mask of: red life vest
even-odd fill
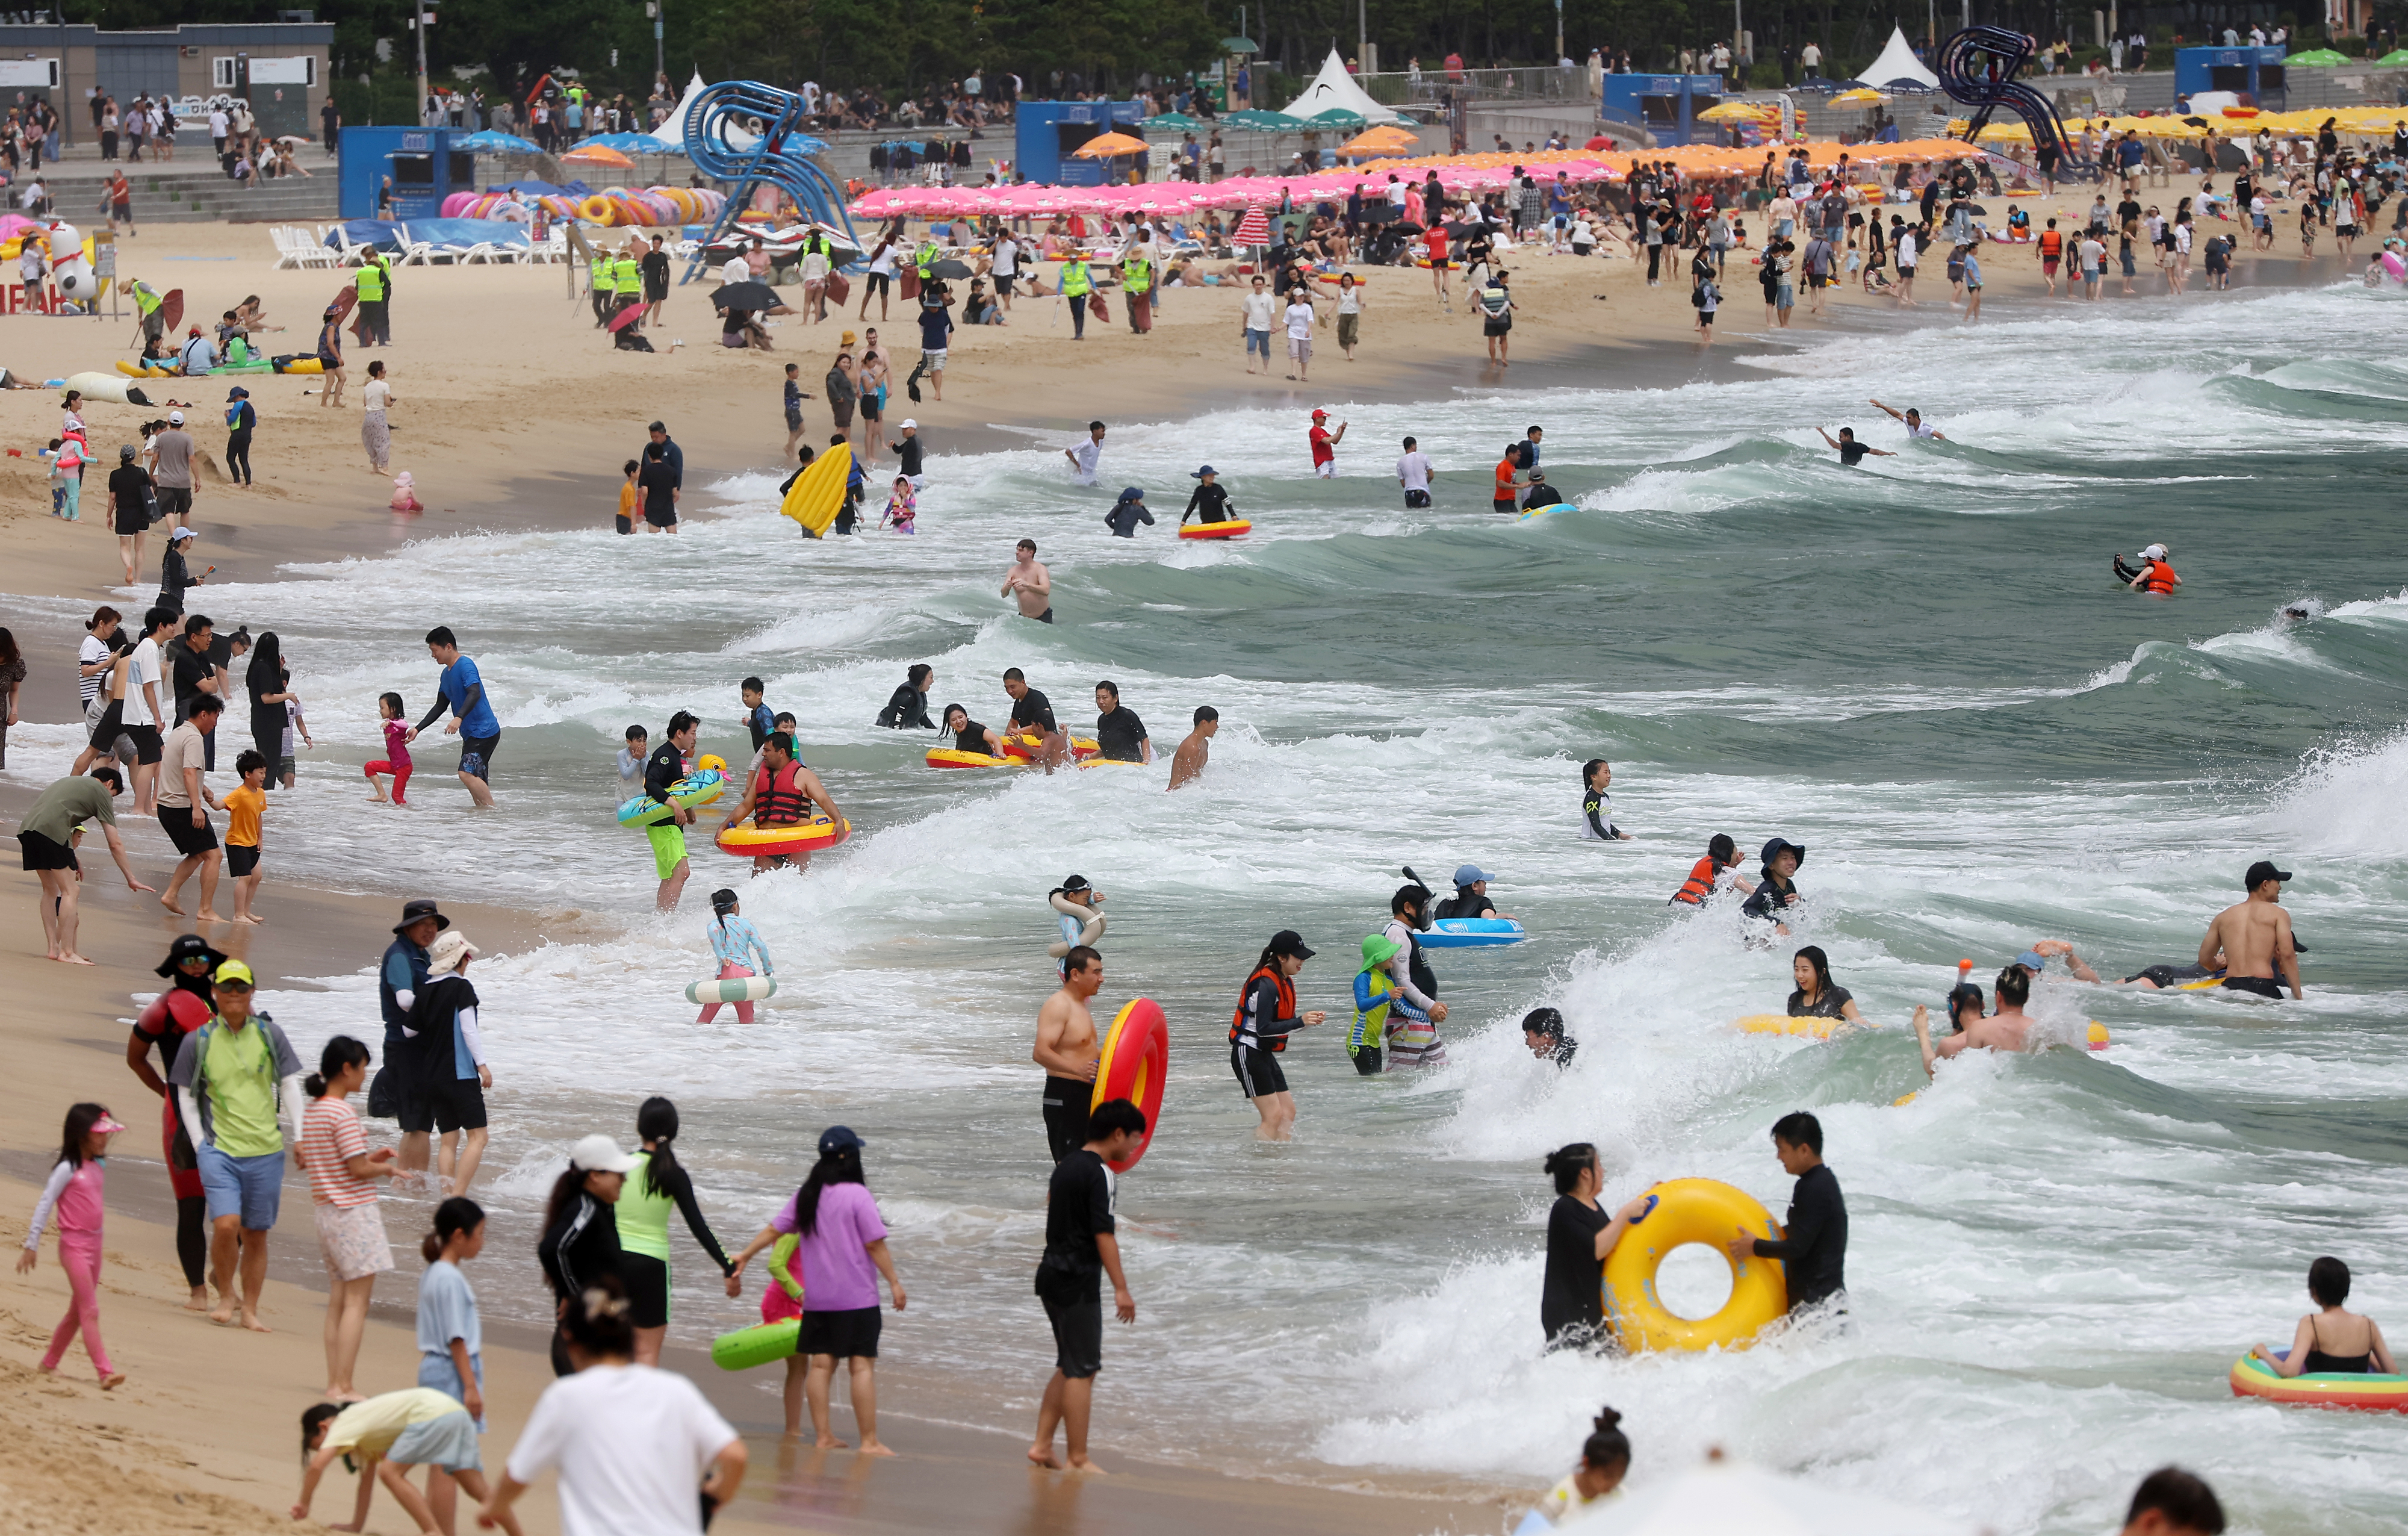
[[[1696,906],[1700,905],[1713,894],[1720,868],[1712,856],[1708,855],[1698,860],[1684,883],[1671,897],[1670,901]]]
[[[1241,989],[1240,1001],[1234,1012],[1228,1038],[1233,1044],[1240,1042],[1247,1021],[1246,1001],[1257,978],[1269,977],[1276,985],[1278,1012],[1273,1022],[1296,1018],[1296,996],[1292,979],[1283,974],[1275,963],[1261,966],[1249,975]],[[1288,1041],[1285,1034],[1273,1035],[1257,1035],[1258,1048],[1267,1048],[1274,1054],[1283,1054]]]
[[[2175,585],[2175,576],[2170,563],[2154,559],[2148,565],[2143,589],[2149,594],[2172,594]]]
[[[796,785],[800,763],[792,762],[773,774],[766,766],[755,775],[753,823],[760,827],[797,825],[807,819],[810,809],[810,798]]]
[[[2065,237],[2057,231],[2051,229],[2043,232],[2039,238],[2040,252],[2044,259],[2053,261],[2060,258]]]

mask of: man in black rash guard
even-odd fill
[[[877,717],[876,724],[881,727],[934,729],[935,725],[927,714],[928,688],[934,680],[935,668],[927,664],[914,664],[909,670],[907,681],[896,687],[889,701]]]
[[[1003,688],[1013,702],[1010,721],[1015,732],[1026,731],[1041,738],[1034,754],[1035,760],[1050,773],[1054,765],[1069,755],[1047,696],[1027,686],[1023,670],[1013,667],[1003,674]]]
[[[1785,1170],[1797,1177],[1783,1240],[1756,1238],[1742,1227],[1727,1246],[1733,1260],[1753,1256],[1777,1258],[1784,1263],[1792,1314],[1839,1296],[1844,1312],[1844,1262],[1848,1226],[1845,1205],[1836,1178],[1822,1159],[1823,1131],[1815,1115],[1795,1111],[1777,1121],[1771,1130],[1776,1155]]]
[[[1154,759],[1150,740],[1140,716],[1121,704],[1117,683],[1108,680],[1096,683],[1095,696],[1099,714],[1096,728],[1096,739],[1101,757],[1111,761],[1150,763]]]

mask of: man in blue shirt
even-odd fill
[[[409,731],[409,740],[449,711],[452,717],[444,733],[460,735],[462,749],[457,773],[478,809],[491,809],[493,801],[488,781],[491,758],[499,742],[500,727],[485,694],[476,663],[460,652],[453,632],[447,626],[437,626],[424,637],[431,655],[442,668],[437,699],[425,717]]]
[[[924,375],[933,388],[935,400],[942,402],[941,383],[948,354],[949,337],[955,325],[943,302],[945,295],[940,288],[933,296],[936,302],[924,302],[918,316],[921,337],[922,357],[911,377],[914,381]],[[911,398],[919,398],[915,390]]]
[[[384,1032],[379,1081],[370,1084],[368,1113],[396,1114],[402,1133],[399,1167],[422,1172],[428,1165],[432,1127],[423,1105],[415,1105],[408,1083],[408,1026],[417,996],[428,981],[428,949],[437,933],[451,926],[433,899],[420,898],[408,901],[379,967],[379,992]]]

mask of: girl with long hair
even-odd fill
[[[674,1205],[697,1242],[721,1269],[730,1299],[741,1295],[734,1269],[698,1208],[691,1177],[679,1162],[672,1147],[681,1127],[676,1106],[666,1098],[652,1097],[640,1105],[636,1127],[642,1150],[635,1156],[615,1213],[621,1251],[617,1266],[629,1303],[636,1362],[656,1366],[670,1316],[669,1214]]]
[[[40,1362],[41,1371],[55,1372],[68,1345],[80,1333],[104,1391],[112,1390],[126,1379],[113,1369],[99,1332],[97,1293],[103,1242],[105,1157],[110,1137],[125,1128],[96,1102],[72,1105],[64,1120],[62,1146],[28,1226],[28,1234],[16,1266],[19,1273],[28,1273],[37,1265],[40,1241],[54,1211],[59,1220],[59,1259],[71,1285],[71,1301]]]

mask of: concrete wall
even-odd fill
[[[255,113],[265,121],[279,118],[299,126],[278,125],[274,131],[315,134],[319,110],[330,86],[332,23],[280,23],[272,24],[195,24],[144,32],[105,32],[92,25],[0,25],[0,60],[60,59],[63,80],[51,98],[65,122],[64,138],[75,145],[94,141],[87,95],[95,89],[125,104],[140,92],[205,97],[217,93],[214,60],[222,57],[280,58],[308,55],[315,58],[314,83],[264,83],[251,87]],[[0,87],[0,105],[14,105],[15,88]]]

